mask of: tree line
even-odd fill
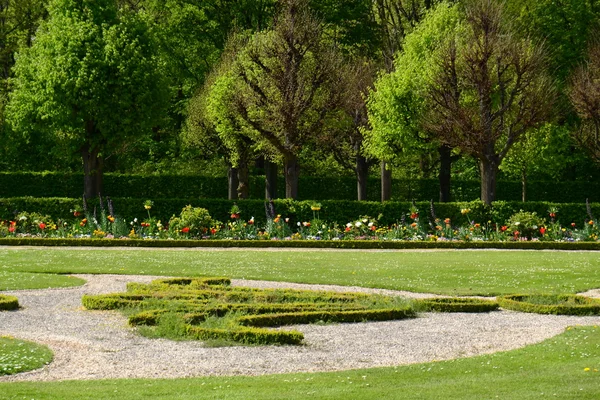
[[[453,1],[421,0],[85,0],[1,0],[0,5],[0,170],[84,168],[86,196],[93,197],[102,191],[102,172],[177,169],[220,171],[227,166],[231,198],[246,198],[249,173],[259,165],[265,173],[266,198],[278,197],[277,173],[283,171],[286,198],[298,198],[298,176],[306,170],[327,175],[346,171],[357,176],[357,200],[366,200],[366,179],[377,167],[382,179],[382,201],[390,198],[391,172],[439,177],[440,201],[450,201],[451,178],[460,170],[480,176],[482,200],[488,204],[495,200],[498,175],[518,177],[523,182],[523,201],[529,177],[590,179],[600,162],[600,43],[597,36],[600,8],[594,0],[475,0]]]

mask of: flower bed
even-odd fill
[[[110,201],[101,204],[99,210],[89,211],[85,205],[80,209],[72,209],[72,218],[55,220],[51,216],[24,212],[17,214],[13,220],[0,221],[0,239],[20,239],[20,242],[2,242],[8,244],[19,244],[35,238],[71,239],[160,240],[179,241],[184,247],[186,241],[254,241],[258,242],[295,241],[328,242],[327,247],[339,247],[330,243],[340,241],[427,243],[510,243],[533,242],[558,243],[600,243],[600,229],[588,206],[589,218],[580,223],[561,224],[558,219],[558,209],[551,207],[545,217],[532,212],[518,211],[503,221],[477,221],[471,217],[471,209],[465,207],[456,219],[436,217],[433,204],[425,215],[413,205],[395,224],[387,225],[380,222],[381,217],[361,216],[344,224],[333,223],[320,219],[321,205],[315,203],[311,208],[312,218],[296,221],[284,215],[276,214],[270,202],[266,208],[267,218],[265,223],[258,223],[253,216],[243,218],[243,211],[236,205],[230,210],[228,223],[214,220],[206,209],[189,205],[183,208],[179,216],[174,216],[164,222],[153,217],[153,202],[149,200],[140,205],[141,212],[146,214],[145,218],[135,218],[130,221],[125,220],[116,214]],[[516,248],[549,248],[542,245]]]

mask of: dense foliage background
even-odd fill
[[[596,33],[600,20],[600,4],[592,0],[454,0],[51,0],[1,0],[0,15],[0,171],[25,173],[3,176],[2,197],[35,196],[94,196],[99,192],[113,196],[169,198],[212,197],[251,198],[270,197],[312,199],[380,200],[381,186],[391,183],[391,195],[382,200],[500,200],[597,201],[595,186],[585,186],[600,177],[600,47]],[[29,175],[25,172],[52,171],[60,175]],[[205,188],[191,194],[185,189],[197,185]],[[540,181],[564,183],[555,188]]]

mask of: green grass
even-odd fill
[[[62,287],[68,287],[79,286],[85,283],[85,281],[79,278],[56,274],[22,272],[7,271],[2,263],[0,270],[0,291],[8,290],[31,289],[38,289]],[[2,260],[2,256],[0,256],[0,260]]]
[[[52,351],[46,346],[5,336],[0,336],[0,376],[5,375],[9,375],[21,372],[33,370],[41,367],[49,363],[53,357]]]
[[[42,248],[38,249],[0,248],[0,288],[6,272],[57,273],[134,274],[188,276],[226,276],[237,278],[324,284],[352,285],[455,295],[494,295],[518,293],[573,293],[600,287],[600,254],[595,252],[533,251],[453,250],[437,251],[280,251],[231,249],[221,250],[199,249],[84,249]]]
[[[549,398],[564,399],[597,399],[600,395],[600,355],[600,327],[578,327],[538,344],[513,351],[470,358],[397,367],[368,369],[325,373],[272,375],[256,377],[213,377],[186,379],[156,380],[149,379],[43,382],[0,383],[0,398],[5,399],[88,399],[91,392],[94,399],[182,399],[354,399],[492,399],[496,398],[513,400]]]

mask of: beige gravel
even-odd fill
[[[600,317],[551,316],[503,311],[480,314],[425,313],[419,318],[409,320],[337,325],[303,325],[288,327],[302,331],[305,336],[305,346],[278,346],[206,348],[199,342],[178,342],[166,340],[148,339],[137,335],[120,313],[82,310],[81,295],[125,291],[126,281],[147,282],[160,277],[104,275],[76,275],[87,280],[85,286],[74,288],[3,292],[16,294],[23,308],[17,311],[0,313],[0,335],[10,335],[48,345],[55,353],[55,360],[43,369],[11,376],[0,377],[0,381],[49,381],[73,379],[134,378],[167,378],[215,375],[256,375],[276,373],[326,371],[398,365],[464,357],[513,349],[538,342],[558,334],[571,325],[600,325]],[[402,292],[329,286],[234,280],[232,284],[256,287],[284,287],[373,292],[414,297],[429,296]],[[589,294],[600,295],[597,290]]]

